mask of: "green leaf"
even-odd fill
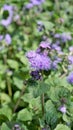
[[[58,124],[56,128],[53,130],[70,130],[70,128],[65,125],[61,124]]]
[[[47,21],[43,21],[44,27],[45,25],[46,30],[51,30],[54,26],[55,25],[51,22]]]
[[[37,110],[41,109],[41,105],[40,96],[36,98],[32,98],[32,99],[29,104],[29,107],[35,110]]]
[[[32,120],[32,113],[25,108],[25,109],[22,110],[18,113],[17,118],[18,120],[23,121],[28,121]]]
[[[1,89],[5,89],[6,85],[5,80],[0,80],[0,87]]]
[[[0,99],[2,103],[3,104],[7,104],[11,102],[11,100],[9,96],[10,95],[8,95],[5,93],[0,93]]]
[[[13,78],[14,84],[17,88],[21,90],[23,86],[23,80],[16,77]]]
[[[1,127],[1,130],[10,130],[10,129],[4,122]]]
[[[66,123],[70,123],[70,118],[65,114],[63,114],[63,119]]]
[[[7,62],[10,67],[10,68],[14,69],[18,69],[18,65],[19,66],[17,61],[9,59],[8,58]]]
[[[28,61],[26,57],[25,56],[21,56],[20,60],[24,65],[28,65]]]
[[[14,94],[13,99],[15,102],[17,101],[20,95],[20,91],[16,91]]]
[[[33,97],[32,93],[26,93],[20,98],[25,102],[30,103],[31,102]]]
[[[7,65],[4,65],[0,63],[0,74],[4,74],[7,68]]]
[[[37,93],[38,95],[42,95],[42,94],[47,92],[48,90],[49,92],[49,85],[43,82],[40,82],[38,88]]]
[[[58,120],[58,117],[56,109],[54,105],[51,100],[48,100],[45,105],[46,115],[45,113],[46,121],[47,121],[49,125],[50,123],[53,129],[55,127]]]
[[[4,115],[0,113],[0,125],[4,122],[8,121],[8,120],[7,116]]]
[[[11,120],[12,116],[12,112],[10,108],[6,105],[3,105],[5,106],[1,108],[0,111],[0,116],[3,115],[8,119]],[[7,115],[7,113],[8,113],[8,114]]]

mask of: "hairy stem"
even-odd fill
[[[14,111],[15,113],[20,103],[21,99],[21,97],[24,93],[26,87],[24,86],[20,93],[20,95],[14,108]]]
[[[9,76],[6,75],[5,79],[6,77],[6,81],[8,89],[8,93],[10,97],[12,96],[12,92],[10,80]],[[7,55],[4,55],[3,58],[5,66],[7,63]]]
[[[6,79],[8,89],[8,93],[11,98],[12,95],[12,91],[11,87],[10,78],[8,76]]]
[[[42,109],[42,113],[44,116],[44,92],[41,96],[41,101]]]

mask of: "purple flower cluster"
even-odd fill
[[[45,1],[43,0],[30,0],[30,2],[34,5],[39,5]]]
[[[26,6],[27,9],[29,9],[33,7],[33,6],[37,6],[43,3],[45,0],[30,0],[30,1]]]
[[[68,55],[68,60],[70,64],[73,64],[73,56],[71,54],[69,57]]]
[[[6,34],[5,37],[5,41],[7,45],[11,44],[11,40],[12,42],[10,34]]]
[[[0,41],[4,40],[3,39],[3,35],[0,35]]]
[[[60,41],[64,43],[71,40],[72,38],[70,34],[71,33],[67,33],[65,32],[61,34],[56,34],[55,33],[54,38],[62,40]]]
[[[44,29],[44,25],[42,21],[37,21],[37,25],[38,27],[37,28],[39,32],[43,30]]]
[[[7,33],[6,35],[0,35],[0,40],[1,42],[4,38],[5,43],[8,45],[10,45],[12,41],[10,34]]]
[[[11,24],[13,16],[13,6],[9,5],[7,5],[7,4],[3,6],[3,14],[5,11],[8,12],[8,17],[7,18],[3,18],[0,23],[2,25],[6,27]]]
[[[26,54],[26,55],[29,61],[32,68],[36,70],[49,70],[51,67],[51,61],[49,57],[42,54],[40,54],[34,51],[31,51]]]
[[[69,51],[73,53],[73,46],[70,46],[69,49]]]
[[[57,69],[59,63],[61,63],[62,59],[57,57],[56,57],[52,63],[52,69],[55,69],[53,70]]]
[[[67,79],[68,83],[73,84],[73,72],[72,72],[68,75]]]
[[[40,46],[41,48],[46,49],[46,48],[51,49],[50,44],[50,43],[43,41],[40,43]]]
[[[66,111],[66,107],[67,106],[63,105],[59,108],[59,112],[60,111],[64,114],[65,114],[67,110]]]
[[[57,44],[53,44],[52,47],[52,49],[56,50],[57,52],[61,52],[61,47],[58,45]]]

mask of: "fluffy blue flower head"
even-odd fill
[[[30,1],[26,6],[27,9],[30,9],[34,6],[38,6],[44,2],[46,0],[30,0]]]
[[[11,44],[12,39],[11,38],[10,34],[6,34],[5,37],[5,41],[7,45]]]
[[[8,17],[7,18],[3,18],[0,23],[2,25],[6,27],[12,22],[13,14],[13,6],[5,4],[3,7],[3,14],[6,10],[8,13]]]
[[[34,51],[31,51],[27,53],[26,56],[28,59],[32,68],[36,70],[49,70],[51,67],[51,61],[49,57],[42,54],[40,54]]]
[[[30,2],[34,5],[39,5],[45,1],[43,0],[30,0]]]
[[[73,72],[72,72],[68,75],[67,79],[68,83],[73,84]]]

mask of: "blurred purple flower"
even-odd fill
[[[70,46],[69,49],[70,52],[73,52],[73,46]]]
[[[26,9],[30,9],[34,6],[37,6],[43,3],[45,0],[30,0],[30,1],[25,7]]]
[[[62,34],[56,34],[55,33],[54,38],[60,39],[62,42],[66,42],[72,39],[72,38],[70,34],[70,33],[63,32]]]
[[[6,10],[7,11],[9,16],[5,19],[2,19],[0,23],[1,24],[6,27],[10,24],[11,24],[13,16],[13,6],[5,4],[3,7],[3,14]]]
[[[59,52],[61,51],[61,47],[55,44],[53,44],[52,47],[52,49],[57,50],[55,51]]]
[[[66,106],[64,105],[60,107],[59,110],[60,111],[64,114],[66,113]]]
[[[72,72],[68,75],[67,79],[68,83],[73,84],[73,72]]]
[[[37,28],[39,32],[43,30],[44,29],[44,25],[42,21],[37,21],[37,25],[38,27]]]
[[[60,45],[60,41],[58,40],[56,40],[55,44],[58,45]]]
[[[47,49],[51,49],[51,48],[48,42],[44,41],[42,41],[39,46],[40,47],[44,49],[49,48]]]
[[[30,2],[34,5],[39,5],[45,1],[46,0],[30,0]]]
[[[26,56],[29,60],[31,58],[35,58],[36,56],[36,52],[34,51],[29,51],[27,54],[26,52]]]
[[[27,9],[31,9],[34,5],[32,3],[28,3],[25,7]]]
[[[69,56],[68,57],[69,63],[72,64],[73,64],[73,56],[71,55]]]
[[[28,59],[32,68],[36,70],[47,70],[51,69],[51,61],[49,57],[45,56],[42,54],[37,53],[33,51],[31,53],[31,51],[27,53],[26,56]]]
[[[52,69],[54,69],[54,70],[58,68],[58,63],[61,63],[62,59],[57,57],[56,57],[54,61],[52,63]]]
[[[59,35],[58,33],[54,35],[54,38],[60,38],[60,33]]]
[[[11,38],[10,34],[6,34],[5,37],[5,41],[7,45],[11,44]]]
[[[61,38],[62,42],[67,42],[67,41],[72,39],[71,35],[69,34],[71,33],[65,33],[65,32],[61,34]]]
[[[3,35],[0,35],[0,41],[4,40],[3,39]]]

